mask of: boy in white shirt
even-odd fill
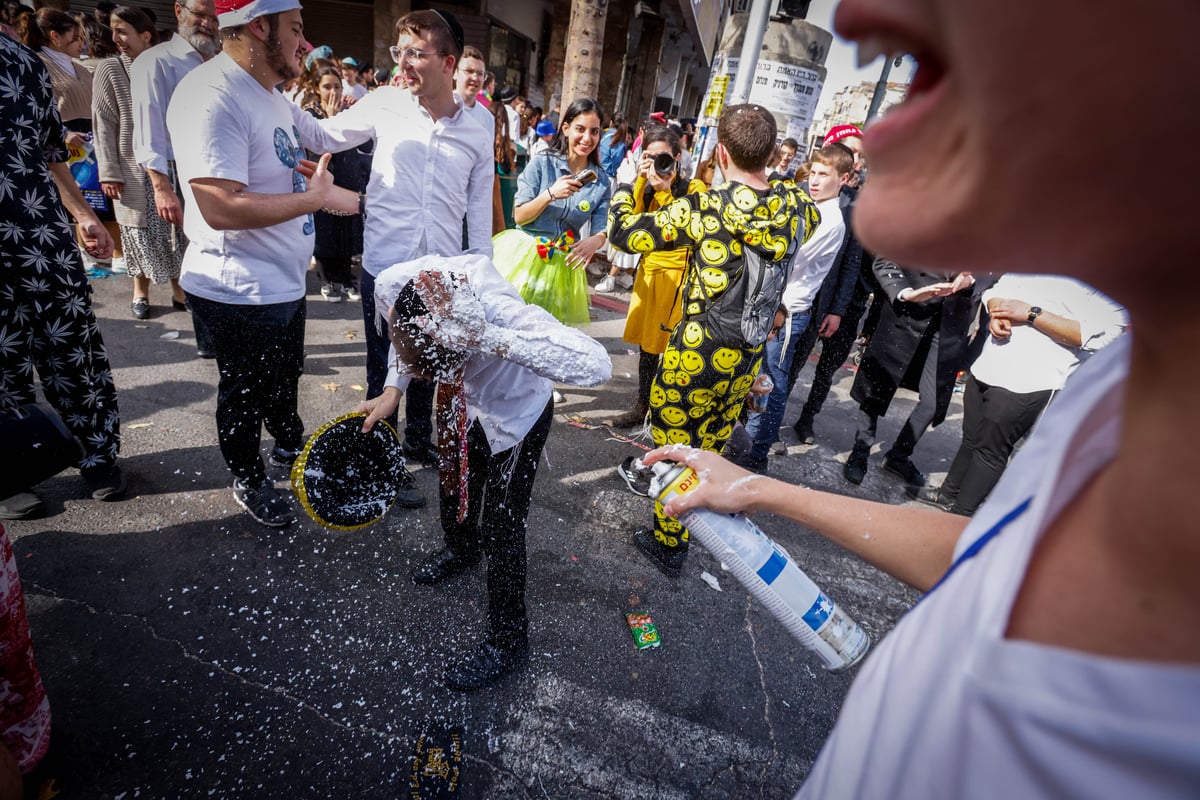
[[[787,317],[782,329],[766,343],[762,369],[774,381],[764,411],[751,413],[745,426],[752,445],[737,461],[743,466],[758,472],[766,471],[769,448],[776,441],[790,392],[789,375],[797,347],[808,324],[815,296],[836,258],[846,232],[838,196],[853,170],[853,158],[844,148],[825,146],[814,155],[808,180],[809,194],[817,204],[822,219],[811,238],[798,249],[781,303]]]
[[[591,387],[611,378],[611,362],[602,345],[584,334],[562,324],[540,307],[527,304],[485,256],[464,255],[452,258],[430,256],[391,267],[378,275],[374,300],[381,315],[387,317],[393,346],[387,384],[382,394],[359,407],[368,414],[363,431],[395,411],[401,394],[414,376],[438,381],[438,424],[441,519],[446,543],[411,575],[417,585],[435,585],[474,566],[487,556],[488,639],[445,670],[445,683],[454,690],[481,688],[522,665],[528,654],[527,618],[524,599],[526,576],[525,529],[534,477],[553,417],[552,381]]]

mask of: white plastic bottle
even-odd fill
[[[725,564],[731,573],[807,648],[815,653],[827,670],[838,671],[856,664],[869,650],[870,640],[865,631],[836,605],[796,564],[786,551],[763,533],[749,518],[742,514],[729,515],[698,508],[684,513],[678,518],[690,531],[691,536]],[[654,477],[651,484],[651,494],[663,502],[692,490],[700,483],[697,473],[682,463],[659,462],[653,465]]]

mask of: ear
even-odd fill
[[[851,173],[843,173],[839,175],[839,186],[845,186],[851,177]]]
[[[265,42],[269,39],[270,33],[269,25],[265,16],[261,16],[252,20],[248,23],[247,28],[251,33],[252,36],[260,42]]]

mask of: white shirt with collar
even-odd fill
[[[1015,323],[1007,340],[998,340],[988,335],[981,353],[971,367],[971,373],[979,381],[1020,394],[1061,389],[1072,372],[1096,351],[1116,340],[1129,326],[1128,313],[1114,301],[1099,291],[1073,278],[1064,276],[1029,274],[1004,274],[983,296],[983,304],[998,298],[1017,300],[1079,322],[1082,344],[1078,348],[1060,344],[1031,325]]]
[[[501,328],[507,349],[506,358],[476,351],[469,356],[463,371],[469,421],[479,420],[494,455],[518,445],[537,421],[552,393],[552,381],[578,386],[595,386],[611,379],[611,361],[602,344],[576,329],[564,325],[542,308],[526,303],[512,285],[501,276],[487,256],[463,255],[451,258],[429,256],[390,267],[378,274],[375,285],[376,312],[386,319],[402,288],[421,271],[432,270],[465,275],[474,294],[480,300],[489,324]],[[394,347],[389,352],[389,371],[386,385],[405,390],[411,378],[400,370]]]
[[[844,238],[845,226],[838,196],[816,203],[820,214],[820,222],[810,239],[798,248],[781,302],[786,307],[789,314],[801,313],[811,308],[813,300],[823,281],[833,265]]]
[[[428,254],[447,256],[462,254],[462,225],[465,209],[468,225],[468,252],[491,256],[492,190],[494,176],[493,139],[465,111],[459,99],[456,114],[436,120],[407,89],[384,85],[334,117],[319,121],[303,110],[293,107],[293,119],[307,148],[318,152],[345,150],[374,138],[376,143],[367,190],[363,267],[373,277],[389,266]]]
[[[204,62],[203,56],[182,36],[175,34],[169,40],[151,48],[134,60],[130,70],[131,93],[134,119],[133,145],[135,158],[140,166],[165,174],[169,174],[169,162],[174,160],[174,153],[166,122],[167,112],[173,93],[184,76]]]

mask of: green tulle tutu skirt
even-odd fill
[[[498,270],[518,291],[526,302],[540,306],[566,325],[580,326],[590,322],[586,270],[576,270],[567,265],[564,254],[559,250],[545,260],[538,253],[537,238],[516,229],[501,232],[493,238],[494,263]]]

